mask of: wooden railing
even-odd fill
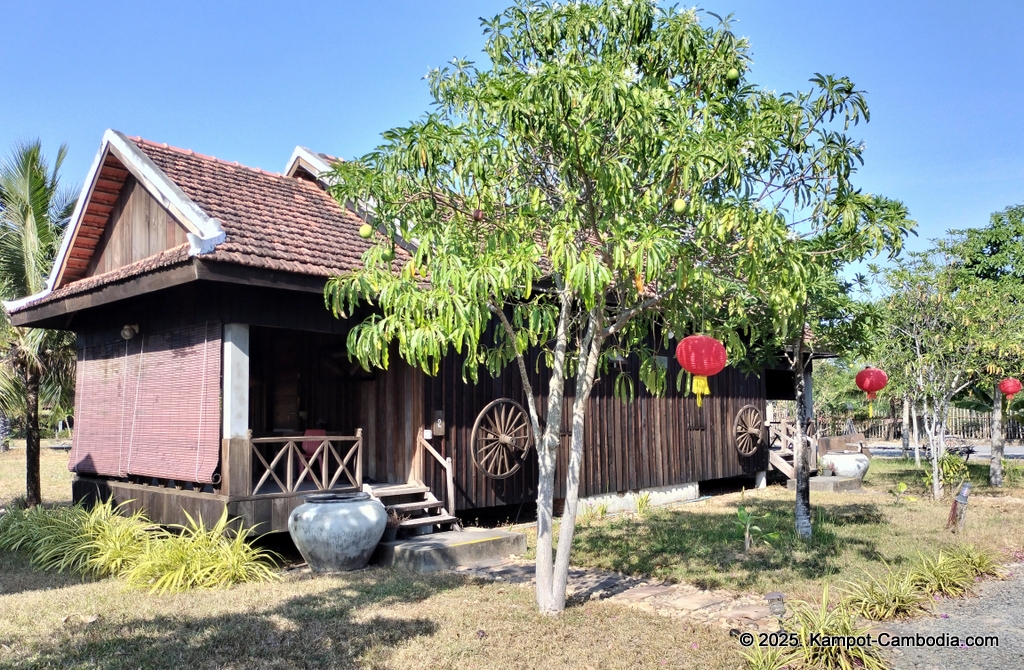
[[[445,509],[450,513],[454,513],[455,505],[455,496],[454,469],[453,462],[451,457],[444,457],[438,452],[420,434],[417,438],[417,442],[422,451],[435,459],[441,466],[444,469],[446,478]],[[425,462],[425,459],[420,458],[421,462]]]
[[[255,438],[250,440],[254,475],[260,477],[252,490],[253,495],[259,494],[300,491],[303,483],[312,483],[318,491],[351,487],[362,489],[362,430],[357,428],[355,436],[334,435]],[[316,449],[307,457],[304,445],[317,444]],[[275,483],[279,490],[272,490]]]

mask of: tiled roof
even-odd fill
[[[362,266],[361,256],[372,244],[358,235],[358,230],[365,222],[339,204],[315,184],[136,138],[132,138],[144,153],[193,201],[209,216],[220,220],[227,239],[203,258],[275,270],[325,277]]]
[[[358,232],[364,221],[340,205],[315,183],[253,168],[138,138],[131,138],[141,151],[208,216],[219,220],[226,239],[200,258],[258,268],[321,277],[326,277],[363,266],[361,256],[375,241],[361,238]],[[109,272],[76,280],[12,311],[17,312],[122,281],[189,260],[189,245],[182,245]],[[398,246],[393,266],[397,272],[409,258],[408,253]]]
[[[12,311],[16,313],[23,310],[57,301],[154,271],[172,266],[186,263],[190,260],[188,244],[183,244],[139,261],[116,269],[106,273],[95,275],[74,281]]]

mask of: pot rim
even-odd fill
[[[316,493],[299,496],[300,500],[307,504],[324,504],[355,503],[370,501],[372,497],[368,492],[353,492],[351,493]]]

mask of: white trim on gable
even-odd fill
[[[318,172],[314,176],[319,181],[325,182],[321,175],[329,171],[332,166],[318,154],[305,147],[300,146],[296,146],[291,156],[288,160],[286,167],[283,173],[285,176],[294,177],[297,170],[300,166],[300,160],[313,168]]]
[[[220,220],[210,217],[179,188],[133,141],[118,131],[108,129],[104,134],[102,142],[87,176],[53,266],[46,288],[40,293],[13,301],[4,302],[4,307],[9,311],[50,294],[60,281],[64,273],[65,264],[80,227],[90,198],[107,155],[113,153],[146,190],[186,228],[190,256],[208,253],[226,239]]]

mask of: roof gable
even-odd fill
[[[95,159],[57,256],[47,291],[64,286],[88,275],[93,254],[106,228],[123,186],[131,175],[163,209],[185,229],[187,240],[197,253],[209,249],[225,238],[218,222],[207,215],[197,206],[129,139],[117,131],[107,130]]]
[[[263,171],[108,130],[90,171],[45,292],[4,304],[12,312],[28,309],[188,261],[193,255],[206,260],[324,278],[363,266],[362,256],[378,239],[363,239],[358,232],[365,221],[326,193],[321,182]],[[99,260],[107,252],[102,240],[107,231],[119,199],[128,184],[151,199],[145,205],[157,214],[147,220],[147,243],[115,263]],[[188,245],[171,246],[179,240],[170,234],[161,241],[151,235],[162,217],[184,228]],[[311,160],[319,160],[327,167],[330,157],[303,149],[304,161],[316,170]],[[401,240],[392,266],[398,270],[410,257]],[[292,160],[289,169],[299,164]]]

